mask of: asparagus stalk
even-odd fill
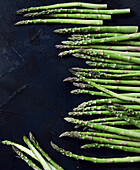
[[[115,45],[127,45],[140,46],[140,41],[123,41],[119,42],[115,42]],[[113,44],[114,44],[114,43],[113,42]]]
[[[99,148],[103,147],[108,148],[122,150],[128,152],[140,153],[140,152],[139,148],[133,147],[121,146],[110,144],[101,144],[96,143],[92,144],[87,144],[82,146],[81,148],[84,149],[91,148],[96,147],[94,148]]]
[[[46,10],[39,12],[38,12],[31,13],[35,15],[33,16],[38,16],[50,14],[61,13],[76,13],[91,14],[108,14],[106,15],[115,14],[126,14],[130,13],[130,9],[129,8],[127,9],[119,9],[107,10],[103,10],[97,9],[99,10],[89,9],[78,9],[80,8],[76,9],[78,8],[68,9],[61,8],[57,9],[54,9]],[[27,15],[28,17],[28,14]]]
[[[25,161],[28,165],[29,166],[33,169],[36,170],[41,170],[41,168],[40,168],[35,164],[26,156],[17,148],[14,146],[12,146],[13,150],[17,153],[17,155],[21,157],[21,159]]]
[[[24,138],[23,136],[24,141],[32,151],[37,158],[38,160],[45,170],[51,170],[51,166],[50,165],[42,156],[35,148],[28,139],[28,138],[24,136]]]
[[[140,162],[140,158],[139,156],[135,156],[134,158],[134,156],[130,157],[118,158],[100,158],[92,157],[82,156],[74,154],[73,153],[69,151],[65,151],[65,150],[59,147],[51,142],[51,146],[56,150],[62,154],[69,157],[75,158],[77,160],[82,160],[91,162],[96,163],[129,163],[127,162],[131,163],[136,162]]]
[[[104,143],[113,144],[127,146],[139,147],[140,149],[140,144],[139,142],[131,141],[123,140],[108,138],[104,137],[106,138],[100,137],[90,136],[82,134],[81,133],[76,131],[71,131],[73,132],[66,132],[60,135],[60,137],[65,137],[63,136],[68,137],[70,137],[79,139],[93,141],[101,143]]]
[[[57,48],[64,49],[76,49],[80,48],[87,49],[93,49],[91,48],[96,49],[103,49],[108,50],[123,51],[140,51],[140,47],[138,46],[115,46],[111,45],[113,46],[107,45],[90,45],[84,46],[86,45],[82,46],[78,46],[74,45],[76,46],[70,45],[56,45]]]
[[[41,154],[45,157],[50,164],[58,170],[62,170],[64,169],[57,164],[50,158],[48,154],[46,154],[40,146],[38,142],[35,138],[31,132],[29,133],[30,139],[33,143],[33,144],[35,147],[35,148],[39,150]]]
[[[42,24],[51,23],[55,23],[70,24],[76,24],[91,25],[103,25],[103,20],[90,20],[74,19],[36,19],[32,20],[26,20],[17,22],[15,25],[20,25],[35,24]]]
[[[78,40],[76,41],[80,40],[92,38],[99,38],[112,37],[121,36],[125,34],[119,33],[102,33],[100,34],[74,34],[70,36],[72,37],[68,37],[68,39],[73,40]]]
[[[68,3],[62,3],[51,5],[45,6],[35,7],[31,7],[26,9],[22,9],[18,11],[17,10],[17,14],[21,14],[26,12],[37,11],[45,10],[50,9],[63,8],[67,7],[65,8],[69,7],[68,8],[72,7],[76,7],[89,8],[105,9],[107,8],[107,4],[95,4],[91,3],[75,2],[72,2]]]
[[[62,34],[69,33],[86,33],[97,32],[116,33],[134,33],[138,31],[138,26],[109,26],[95,27],[89,26],[87,27],[82,27],[68,28],[58,29],[53,32],[58,33],[64,33]]]
[[[80,14],[82,13],[70,14],[65,13],[63,14],[51,14],[47,15],[49,14],[42,15],[42,12],[41,15],[38,13],[34,14],[36,13],[27,13],[29,14],[25,14],[24,17],[38,17],[43,16],[44,19],[44,17],[47,18],[69,18],[80,19],[78,18],[83,19],[95,19],[99,20],[97,19],[105,20],[109,20],[111,19],[111,15],[97,14]]]
[[[123,121],[113,121],[111,122],[107,122],[99,123],[103,125],[118,126],[126,126],[126,125],[130,126],[131,124],[129,122]]]
[[[128,69],[139,70],[140,67],[137,65],[138,66],[134,65],[130,64],[131,65],[116,64],[117,63],[112,64],[108,63],[98,62],[86,61],[86,64],[90,66],[97,67],[108,68],[123,69]]]
[[[104,132],[100,133],[95,131],[96,132],[82,132],[73,131],[69,132],[66,132],[61,134],[60,137],[67,136],[70,134],[68,133],[79,133],[81,135],[91,136],[94,137],[92,136],[99,137],[107,138],[116,139],[121,139],[130,141],[134,140],[132,141],[140,141],[138,139],[124,136],[116,135],[117,134],[103,133]]]
[[[86,126],[87,127],[96,129],[104,131],[113,133],[124,136],[132,137],[140,139],[140,133],[138,132],[133,131],[120,128],[110,126],[104,125],[102,125],[98,123],[89,123],[91,122],[76,119],[67,117],[68,118],[64,118],[65,120],[71,123],[77,124],[82,126]]]
[[[118,74],[116,73],[123,74],[136,73],[140,73],[140,71],[138,70],[121,70],[115,69],[117,70],[113,69],[95,69],[83,68],[79,68],[75,67],[77,68],[72,68],[70,69],[74,71],[78,71],[81,72],[79,71],[88,72],[102,72],[113,73]]]

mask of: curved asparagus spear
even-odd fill
[[[21,14],[26,12],[37,11],[51,9],[62,8],[69,7],[67,8],[71,7],[75,7],[90,8],[105,9],[107,8],[107,4],[95,4],[91,3],[75,2],[71,2],[69,3],[62,3],[51,5],[45,6],[35,7],[31,7],[26,9],[22,9],[18,11],[17,10],[17,14]]]
[[[134,33],[138,31],[138,26],[109,26],[95,27],[90,26],[86,27],[82,27],[68,28],[58,29],[53,32],[58,33],[64,33],[62,34],[69,33],[84,33],[99,32],[104,32],[109,33],[107,32],[114,33],[112,32],[123,33]]]
[[[140,153],[140,149],[135,147],[120,146],[111,144],[101,144],[95,143],[93,144],[88,144],[81,146],[82,149],[93,148],[93,147],[97,148],[101,148],[102,147],[114,149],[123,150],[127,152],[131,152]]]
[[[54,9],[46,10],[39,12],[38,12],[31,13],[35,15],[33,16],[38,16],[48,14],[63,13],[76,13],[91,14],[108,14],[106,15],[115,14],[125,14],[130,13],[130,9],[129,8],[127,9],[120,9],[106,10],[102,10],[98,9],[100,10],[88,9],[78,9],[80,8],[76,9],[78,8],[71,9],[67,9],[62,8],[58,9]],[[28,17],[28,14],[27,15]]]
[[[55,23],[70,24],[76,24],[91,25],[103,25],[103,21],[101,20],[90,20],[74,19],[35,19],[33,20],[26,20],[17,22],[15,25],[20,25],[35,24],[42,24],[51,23]]]
[[[16,147],[14,146],[12,146],[13,149],[21,159],[25,161],[29,166],[35,170],[41,170],[41,168],[40,168],[35,164],[26,156]]]
[[[126,146],[130,146],[139,147],[140,149],[140,144],[139,142],[131,141],[123,140],[108,138],[105,137],[105,138],[102,137],[90,136],[82,134],[81,133],[76,131],[71,131],[73,132],[65,132],[59,136],[62,137],[70,137],[84,140],[95,141],[101,143],[106,143],[120,145]]]
[[[89,123],[91,122],[76,119],[67,117],[68,118],[64,118],[65,120],[71,123],[77,124],[82,126],[86,126],[87,127],[96,129],[104,131],[113,133],[124,136],[132,137],[140,139],[140,133],[138,132],[133,131],[120,128],[110,126],[104,125],[102,125],[98,123]]]
[[[80,48],[87,49],[93,49],[91,48],[96,49],[96,48],[99,49],[114,50],[115,50],[118,51],[116,50],[123,51],[140,51],[140,47],[138,46],[117,46],[111,45],[113,46],[105,45],[89,45],[87,46],[83,45],[85,46],[80,46],[66,45],[56,45],[57,48],[64,49],[76,49]]]
[[[38,142],[35,138],[31,132],[29,133],[30,139],[33,143],[33,144],[40,152],[47,160],[50,164],[58,170],[62,170],[64,169],[57,164],[50,158],[48,154],[46,154],[40,146]]]
[[[27,13],[29,14],[25,14],[24,17],[40,17],[40,16],[44,18],[69,18],[84,19],[95,19],[99,20],[97,19],[105,20],[109,20],[111,19],[111,15],[97,14],[80,14],[82,13],[70,14],[65,13],[63,14],[51,14],[47,15],[49,14],[42,15],[42,12],[41,14],[37,13],[36,14],[34,13]]]
[[[133,157],[135,156],[130,157],[118,158],[100,158],[92,157],[82,156],[74,154],[73,153],[69,151],[65,151],[65,150],[59,147],[51,142],[51,146],[56,150],[62,154],[69,157],[75,158],[76,160],[79,159],[77,160],[82,160],[91,162],[96,163],[129,163],[127,162],[131,163],[136,162],[140,162],[140,156],[137,156]]]

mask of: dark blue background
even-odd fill
[[[120,169],[127,170],[129,169],[134,170],[140,169],[140,164],[112,164],[108,165],[100,164],[95,164],[79,161],[63,156],[51,148],[50,143],[51,139],[55,143],[67,150],[70,150],[76,153],[85,155],[101,157],[115,157],[126,156],[129,154],[121,151],[105,149],[79,150],[80,144],[85,143],[78,140],[69,138],[59,139],[58,137],[62,132],[73,129],[73,125],[69,124],[62,119],[68,115],[66,114],[79,104],[92,98],[88,96],[79,96],[71,95],[70,91],[75,88],[69,83],[63,83],[63,79],[71,75],[67,69],[76,66],[85,66],[83,61],[70,57],[64,58],[60,58],[57,56],[60,51],[55,48],[55,44],[60,44],[61,40],[67,39],[67,35],[61,35],[53,33],[54,29],[65,27],[65,25],[54,24],[44,25],[35,25],[16,27],[14,23],[24,18],[16,15],[16,11],[22,8],[34,6],[46,5],[68,1],[64,0],[59,1],[55,0],[50,1],[44,0],[0,0],[0,75],[5,74],[6,75],[0,78],[0,104],[4,103],[17,89],[26,84],[30,85],[25,90],[18,94],[10,101],[0,108],[0,140],[8,139],[23,144],[22,135],[28,135],[29,130],[33,132],[46,152],[65,169],[70,170],[80,169],[81,170],[89,169],[108,170],[116,170]],[[113,16],[111,21],[105,22],[106,25],[140,25],[140,0],[112,0],[114,1],[106,0],[94,0],[95,3],[107,3],[110,9],[119,8],[125,8],[130,7],[132,11],[131,15],[121,15]],[[24,170],[31,169],[22,160],[18,159],[10,147],[0,144],[0,170]],[[11,69],[13,67],[13,72],[4,74]],[[84,2],[94,2],[91,0],[85,0],[87,1],[80,0]],[[131,153],[128,155],[137,155]]]

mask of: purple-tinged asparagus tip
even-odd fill
[[[67,136],[69,136],[69,132],[66,132],[62,133],[59,137],[59,138]]]
[[[65,78],[63,81],[63,82],[67,82],[70,81],[70,82],[76,79],[74,78],[76,77],[67,77],[69,78]]]
[[[75,67],[71,68],[71,70],[77,71],[81,71],[81,69],[77,67],[73,68]]]
[[[65,48],[65,46],[63,45],[55,45],[56,48],[61,49]]]

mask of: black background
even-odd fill
[[[0,140],[11,140],[23,144],[22,136],[25,135],[27,136],[29,131],[33,132],[43,148],[51,157],[65,169],[70,170],[80,169],[81,170],[89,169],[108,170],[116,170],[120,169],[127,170],[129,169],[134,170],[140,169],[140,163],[132,164],[96,164],[79,161],[63,156],[54,150],[50,145],[51,140],[60,146],[75,153],[91,156],[102,157],[123,157],[129,155],[122,151],[104,149],[80,150],[79,146],[85,142],[74,139],[68,138],[59,139],[59,136],[62,132],[73,129],[73,125],[68,123],[63,120],[72,109],[82,102],[94,98],[87,96],[79,96],[71,95],[69,91],[75,88],[69,83],[63,83],[63,79],[71,75],[67,69],[76,66],[85,66],[84,61],[79,60],[71,57],[60,58],[57,56],[60,51],[55,48],[55,44],[60,44],[61,40],[67,39],[67,35],[61,35],[53,33],[53,30],[59,28],[71,26],[72,25],[61,25],[57,24],[21,26],[21,27],[14,26],[14,23],[23,19],[21,16],[17,16],[15,12],[20,9],[34,6],[47,5],[56,3],[67,2],[66,0],[54,0],[50,1],[44,0],[0,0],[0,75],[6,74],[0,78],[0,104],[4,103],[16,90],[26,84],[28,84],[28,86],[25,90],[18,94],[10,101],[0,108]],[[94,3],[107,3],[109,9],[120,8],[131,8],[132,12],[131,15],[119,15],[113,16],[111,21],[105,22],[106,25],[140,25],[140,0],[94,0]],[[18,159],[10,147],[0,144],[0,170],[25,170],[30,169],[23,160]],[[13,68],[13,72],[5,74],[9,69]],[[92,0],[80,1],[83,2],[93,2]],[[130,153],[128,154],[131,155],[137,155]]]

